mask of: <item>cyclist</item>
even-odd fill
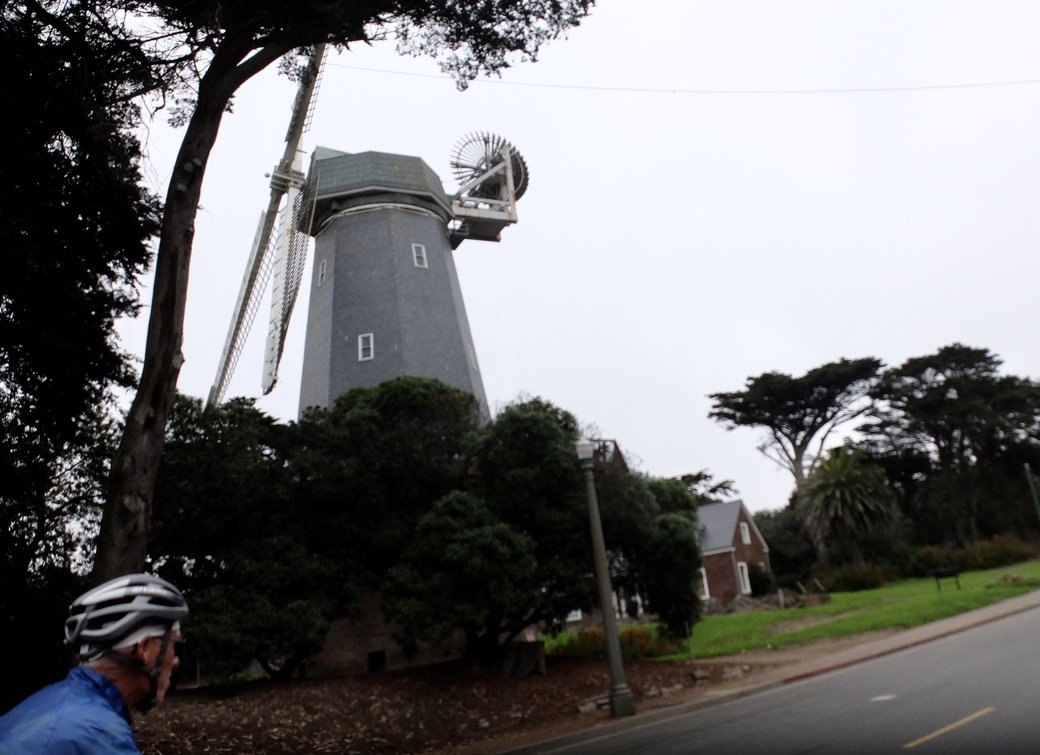
[[[73,602],[65,626],[65,644],[76,653],[79,663],[64,680],[41,689],[0,718],[0,755],[31,753],[140,753],[130,725],[132,711],[146,711],[165,698],[173,669],[178,665],[175,644],[181,639],[180,622],[189,612],[182,593],[167,581],[150,574],[133,574],[116,578],[84,593]]]

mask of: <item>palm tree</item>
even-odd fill
[[[823,562],[829,539],[837,540],[849,548],[856,564],[862,562],[863,558],[858,541],[860,536],[889,521],[894,513],[894,497],[881,467],[866,462],[863,453],[846,445],[832,450],[803,483],[798,492],[798,504],[810,535],[817,549],[817,558]]]

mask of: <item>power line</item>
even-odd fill
[[[507,81],[499,79],[479,79],[472,82],[511,86],[535,88],[646,94],[740,95],[794,95],[907,92],[1002,87],[1040,84],[1040,79],[1031,79],[949,84],[897,86],[891,87],[863,87],[804,89],[795,88],[773,89],[707,89],[628,87],[561,84]],[[399,71],[335,63],[328,63],[332,66],[366,72],[451,81],[451,77],[441,75]]]

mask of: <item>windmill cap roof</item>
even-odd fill
[[[452,217],[451,203],[438,176],[421,158],[373,151],[348,153],[317,146],[313,153],[307,181],[314,191],[315,211],[313,228],[320,227],[321,222],[332,214],[351,207],[376,203],[409,204],[434,212],[446,221]]]

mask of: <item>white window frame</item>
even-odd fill
[[[741,536],[742,543],[749,546],[752,542],[750,533],[750,529],[749,525],[745,522],[741,521],[739,525]]]
[[[742,561],[737,561],[737,568],[740,592],[746,595],[751,593],[751,587],[748,567],[746,563]]]
[[[322,259],[319,264],[318,270],[317,281],[317,285],[318,287],[322,286],[325,282],[327,278],[327,259]]]
[[[365,333],[358,336],[358,361],[368,361],[374,358],[374,333]]]
[[[702,599],[706,600],[710,598],[710,593],[708,579],[706,569],[703,567],[699,567],[699,574],[702,589],[701,596]]]
[[[425,244],[413,243],[412,248],[413,262],[416,267],[421,268],[428,268],[428,259]]]

